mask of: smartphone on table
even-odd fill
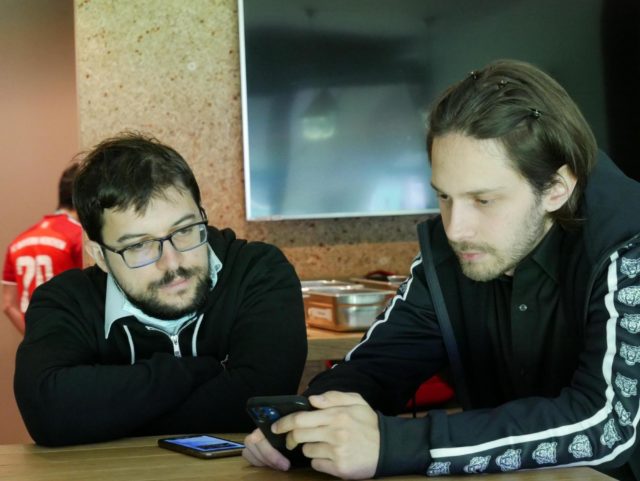
[[[249,415],[271,445],[289,459],[292,467],[309,466],[310,460],[303,455],[301,445],[297,446],[293,451],[286,448],[286,434],[276,434],[271,431],[271,425],[280,418],[289,414],[299,411],[309,411],[313,409],[306,397],[297,395],[283,395],[281,396],[260,396],[250,398],[247,402],[247,410]]]
[[[212,459],[216,458],[240,455],[244,447],[242,443],[237,442],[205,434],[181,436],[162,438],[158,440],[158,446],[185,454],[204,459]]]

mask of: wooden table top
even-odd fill
[[[358,343],[364,334],[364,332],[339,332],[307,326],[307,332],[308,350],[307,361],[338,360],[343,359],[346,354]]]
[[[15,481],[214,481],[329,481],[337,478],[309,469],[302,469],[284,473],[265,468],[251,467],[241,456],[204,460],[157,447],[157,437],[141,437],[96,444],[57,448],[41,447],[29,444],[0,445],[0,480]],[[570,468],[519,472],[494,475],[484,475],[475,479],[483,481],[601,481],[613,479],[588,468]],[[386,478],[391,480],[424,481],[426,476],[415,475]],[[244,434],[223,434],[219,436],[239,441],[243,440]],[[449,481],[471,481],[469,476],[446,476]]]

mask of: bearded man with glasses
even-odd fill
[[[244,411],[245,401],[253,395],[295,393],[306,358],[306,333],[299,280],[292,265],[275,246],[237,239],[230,229],[219,230],[209,226],[195,178],[186,161],[172,148],[139,134],[127,133],[101,143],[86,156],[74,183],[74,203],[87,237],[86,250],[97,265],[59,275],[36,290],[26,315],[26,334],[16,357],[15,395],[30,436],[39,444],[55,446],[103,441],[131,435],[243,431],[253,425]]]

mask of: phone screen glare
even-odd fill
[[[171,439],[169,442],[201,451],[207,452],[224,450],[228,449],[243,448],[242,444],[209,436],[196,436],[198,437]]]

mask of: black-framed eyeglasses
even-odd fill
[[[177,251],[184,252],[194,249],[204,244],[207,240],[207,227],[208,221],[204,220],[181,228],[164,237],[151,239],[131,245],[121,249],[115,249],[103,244],[99,244],[105,249],[121,256],[127,266],[132,269],[146,266],[156,262],[162,257],[164,242],[168,240]]]

